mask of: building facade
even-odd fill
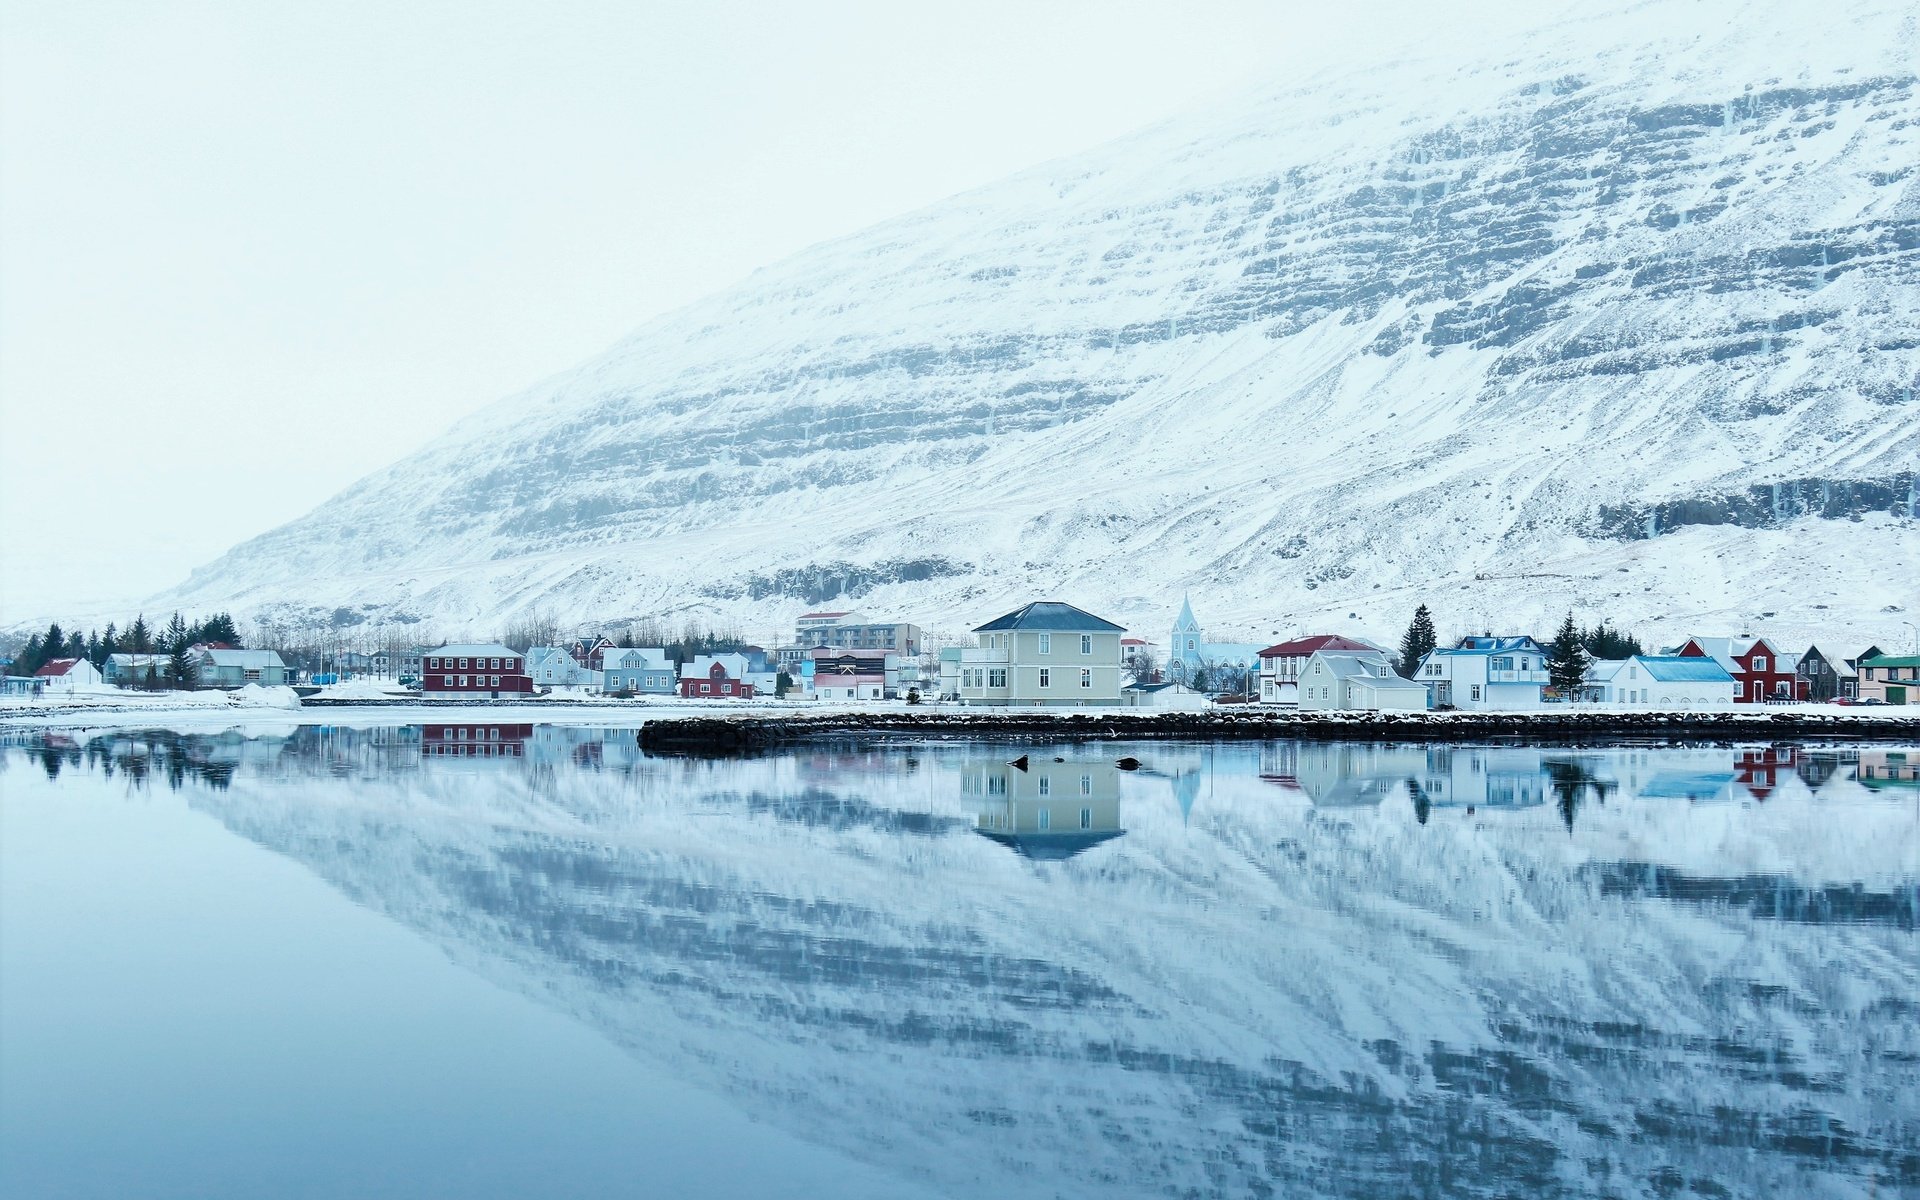
[[[739,654],[700,655],[682,667],[679,682],[679,695],[688,698],[719,699],[752,699],[756,693],[753,684],[747,680],[747,661]]]
[[[673,695],[677,689],[678,673],[664,648],[625,648],[605,652],[601,681],[603,691],[610,693],[625,692],[640,695]]]
[[[441,699],[520,698],[532,695],[533,682],[526,669],[526,658],[508,647],[498,644],[450,644],[424,651],[421,681],[423,695]]]
[[[193,652],[196,687],[235,689],[251,684],[263,686],[284,686],[293,682],[292,671],[275,650],[251,650],[215,647],[198,647]]]
[[[1598,660],[1590,664],[1586,677],[1588,698],[1600,703],[1655,708],[1691,708],[1732,706],[1737,682],[1716,659],[1705,657],[1641,655],[1622,660]]]
[[[1314,635],[1289,640],[1258,651],[1259,673],[1259,701],[1265,704],[1291,706],[1299,704],[1298,687],[1300,673],[1314,653],[1321,650],[1361,652],[1375,651],[1379,649],[1368,643],[1335,635]]]
[[[1064,602],[1040,601],[1011,612],[974,629],[980,645],[962,650],[959,692],[962,703],[985,705],[1114,706],[1120,704],[1122,627]]]
[[[1856,687],[1857,697],[1860,701],[1876,700],[1892,705],[1920,705],[1920,656],[1891,656],[1882,654],[1859,663]]]
[[[1456,646],[1431,650],[1420,662],[1415,680],[1428,690],[1431,706],[1470,710],[1526,710],[1540,707],[1544,702],[1544,691],[1549,683],[1545,648],[1528,635],[1502,637],[1482,636],[1463,638]]]
[[[854,611],[825,611],[804,614],[796,620],[794,646],[803,650],[822,647],[835,649],[875,651],[908,657],[917,656],[921,651],[925,635],[919,626],[904,622],[875,622]]]
[[[1758,703],[1804,699],[1792,655],[1783,656],[1764,638],[1693,637],[1668,653],[1682,657],[1712,657],[1735,679],[1735,703]]]
[[[597,689],[601,681],[600,674],[579,661],[569,648],[554,646],[536,646],[529,648],[525,656],[528,674],[536,687],[580,687]]]
[[[1313,651],[1299,675],[1297,706],[1303,710],[1424,711],[1430,704],[1426,687],[1397,675],[1386,653],[1371,648],[1361,651],[1326,649]]]

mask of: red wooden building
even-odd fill
[[[424,651],[422,655],[422,691],[424,695],[452,699],[519,697],[532,694],[533,682],[524,656],[506,646],[495,644],[455,644]]]
[[[1715,659],[1735,680],[1734,702],[1739,703],[1761,703],[1771,700],[1805,700],[1807,681],[1797,673],[1797,659],[1783,656],[1764,639],[1741,639],[1721,637],[1694,637],[1673,652],[1682,657],[1706,657]]]
[[[679,683],[679,695],[690,698],[754,698],[755,687],[743,678],[745,671],[745,659],[736,653],[714,656],[698,656],[684,668]]]

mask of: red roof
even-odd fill
[[[48,661],[35,672],[35,677],[58,677],[63,676],[81,660],[74,658],[59,658]]]
[[[1376,649],[1368,644],[1336,635],[1314,635],[1280,643],[1260,651],[1258,657],[1263,659],[1282,657],[1305,656],[1321,650],[1342,650],[1363,651]]]
[[[1145,640],[1138,638],[1122,638],[1120,645],[1145,645],[1149,644]]]

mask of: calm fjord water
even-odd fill
[[[748,761],[645,757],[631,730],[479,725],[289,730],[270,736],[13,734],[0,770],[0,1194],[8,1196],[1887,1196],[1920,1192],[1920,748],[1529,748],[1269,744],[1014,747],[963,743],[821,746]]]

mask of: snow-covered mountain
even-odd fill
[[[1690,629],[1884,637],[1920,602],[1916,477],[1920,444],[1920,17],[1898,0],[1752,6],[1723,0],[1592,5],[1586,16],[1457,52],[1371,63],[1260,88],[1244,98],[807,251],[642,329],[598,359],[505,400],[294,522],[237,547],[160,601],[188,607],[426,617],[479,630],[533,607],[580,619],[703,612],[767,624],[828,599],[955,629],[1036,594],[1073,600],[1156,631],[1190,588],[1215,622],[1260,635],[1332,619],[1386,637],[1425,599],[1447,628],[1542,626],[1569,606],[1657,633]]]

